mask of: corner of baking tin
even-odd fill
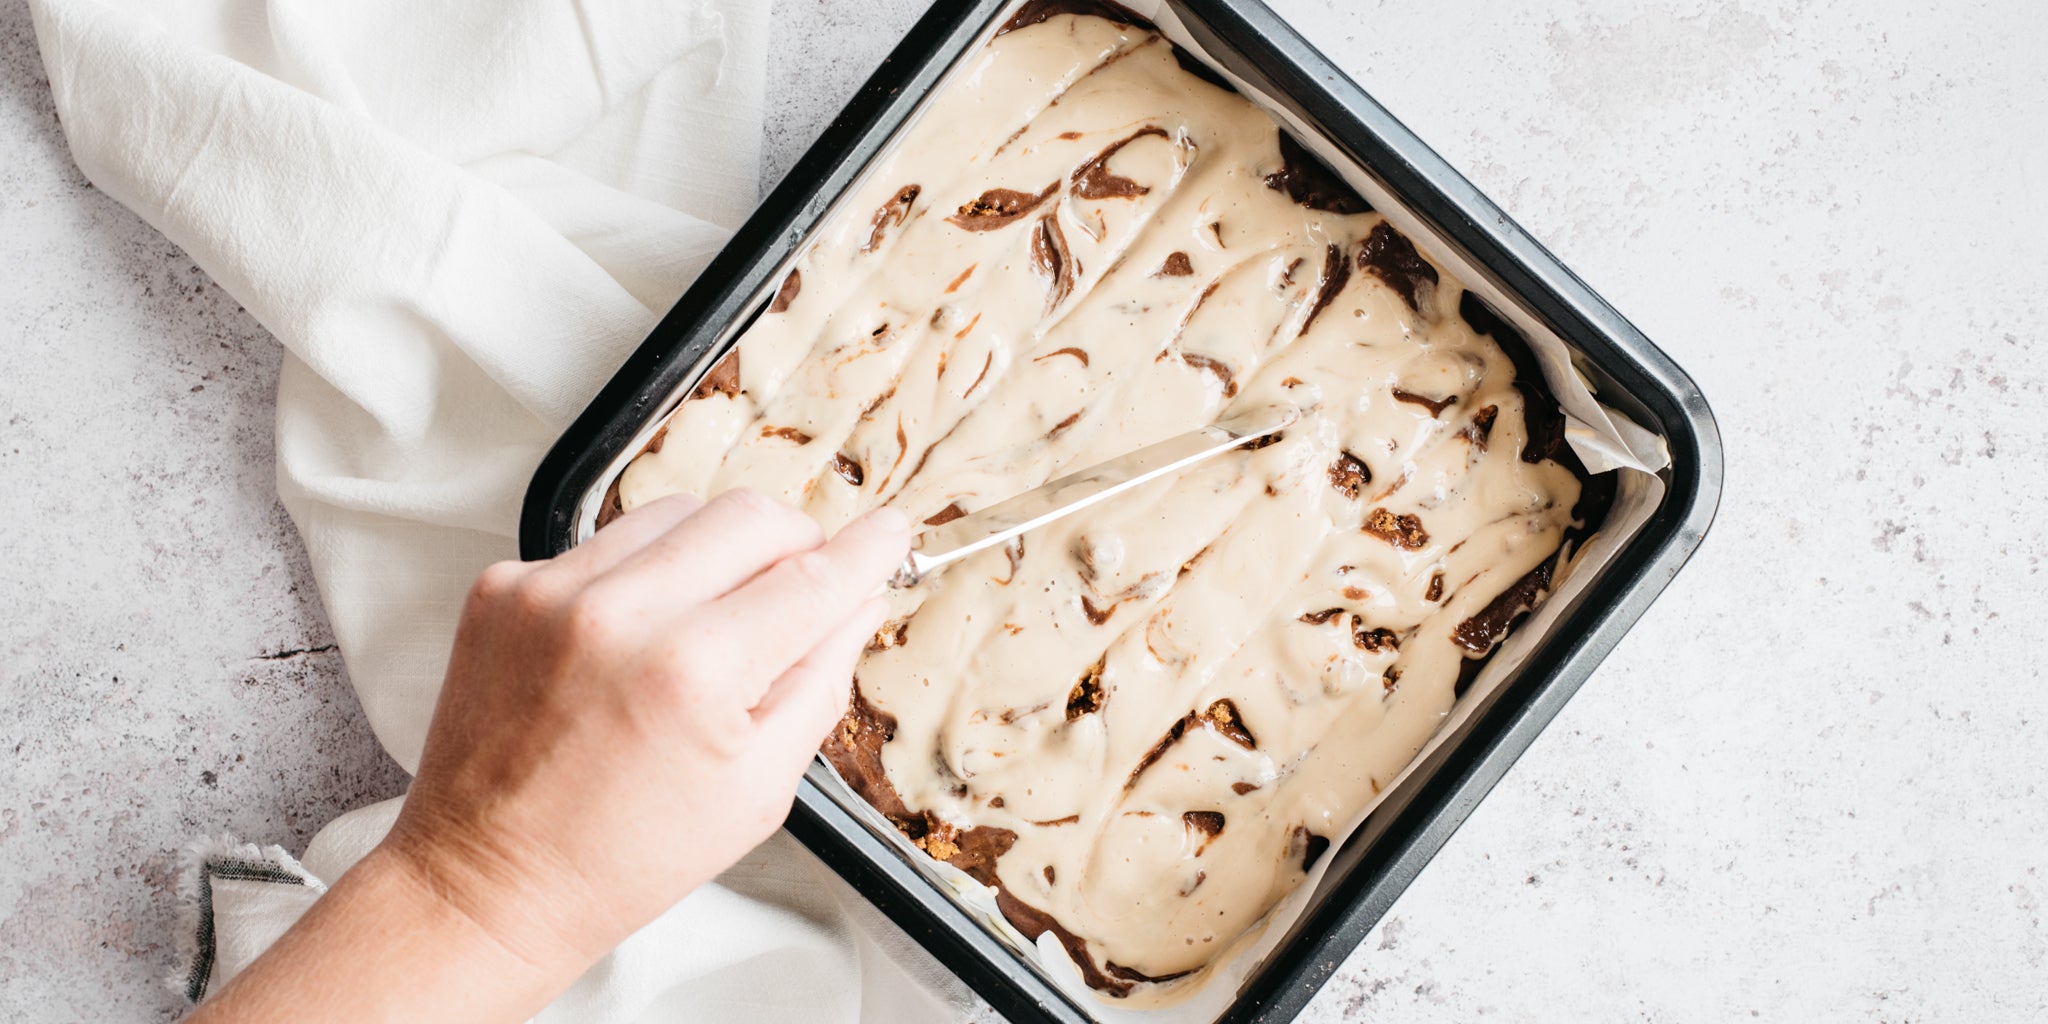
[[[1684,502],[1667,544],[1667,553],[1677,559],[1666,567],[1667,578],[1676,573],[1700,546],[1716,520],[1725,485],[1725,449],[1717,417],[1699,384],[1667,353],[1630,324],[1627,337],[1618,339],[1625,354],[1637,361],[1661,389],[1672,408],[1672,418],[1659,426],[1671,459],[1665,475],[1672,490],[1671,499]]]
[[[1694,385],[1687,395],[1684,404],[1687,414],[1686,425],[1695,449],[1696,489],[1688,514],[1686,527],[1693,549],[1697,549],[1716,520],[1725,484],[1725,453],[1717,418],[1702,392]]]
[[[561,517],[560,505],[575,458],[564,449],[570,448],[575,428],[572,424],[571,432],[557,439],[538,465],[522,497],[517,531],[518,557],[525,561],[541,561],[558,555],[567,545],[556,545]]]

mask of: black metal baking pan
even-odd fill
[[[1535,320],[1566,342],[1604,401],[1660,437],[1670,456],[1662,498],[1649,519],[1588,585],[1456,739],[1439,747],[1336,854],[1306,913],[1240,990],[1221,1022],[1278,1024],[1294,1018],[1675,575],[1704,537],[1719,502],[1723,458],[1713,415],[1692,380],[1628,322],[1259,0],[1165,0],[1188,30],[1221,68],[1272,97],[1358,167]],[[576,543],[594,494],[601,493],[629,450],[746,328],[787,260],[918,108],[924,97],[1015,0],[938,0],[547,455],[527,494],[520,531],[523,558],[550,558]],[[888,841],[818,785],[827,770],[819,762],[803,785],[787,828],[1005,1016],[1021,1024],[1084,1024],[1094,1017],[968,914]]]

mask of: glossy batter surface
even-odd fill
[[[801,258],[768,311],[619,481],[616,506],[628,509],[664,494],[754,487],[801,505],[830,529],[882,503],[940,523],[1073,471],[1212,421],[1237,404],[1294,403],[1304,416],[1275,443],[1223,458],[946,570],[904,593],[859,669],[857,702],[826,752],[852,785],[929,853],[1000,889],[1003,912],[1029,936],[1052,931],[1095,986],[1112,993],[1201,971],[1257,923],[1421,748],[1450,708],[1461,676],[1541,594],[1582,490],[1542,405],[1457,283],[1289,142],[1262,111],[1199,75],[1149,27],[1045,7],[981,51]]]

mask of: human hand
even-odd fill
[[[690,497],[666,498],[618,519],[591,540],[548,563],[504,563],[487,568],[468,598],[415,783],[390,834],[278,943],[200,1011],[207,1021],[295,1019],[371,1019],[516,1020],[535,1012],[600,956],[771,835],[788,814],[799,777],[846,707],[854,664],[887,611],[875,592],[908,553],[910,523],[893,509],[871,514],[827,541],[809,517],[752,492],[735,490],[705,505]]]
[[[385,846],[522,957],[594,959],[770,836],[786,817],[802,772],[847,705],[854,663],[887,611],[875,592],[907,552],[910,524],[892,509],[856,522],[828,542],[811,518],[752,492],[734,490],[704,506],[689,496],[668,498],[625,516],[582,545],[547,563],[504,563],[485,570],[468,599],[416,782]]]

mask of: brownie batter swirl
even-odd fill
[[[769,309],[621,478],[614,509],[682,491],[705,495],[747,485],[797,503],[831,530],[884,503],[934,524],[988,506],[1054,477],[1212,422],[1236,406],[1292,403],[1303,417],[1274,442],[1216,460],[945,570],[904,593],[859,668],[856,702],[826,752],[847,781],[928,853],[999,889],[1002,912],[1029,937],[1051,934],[1105,993],[1198,975],[1251,931],[1428,740],[1452,705],[1461,677],[1543,593],[1582,494],[1582,473],[1555,437],[1529,434],[1557,414],[1527,405],[1540,388],[1480,326],[1504,334],[1453,279],[1242,98],[1187,70],[1170,43],[1142,23],[1046,8],[980,51],[803,254]]]

